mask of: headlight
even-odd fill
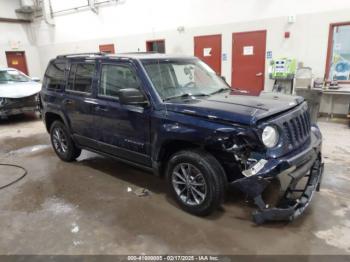
[[[279,134],[276,128],[275,128],[271,126],[266,126],[263,131],[262,134],[262,140],[264,144],[266,147],[271,148],[276,146],[279,140]]]

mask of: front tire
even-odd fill
[[[216,210],[223,202],[226,189],[226,180],[225,171],[217,160],[210,154],[204,151],[198,150],[186,150],[175,153],[169,160],[166,172],[167,182],[171,193],[174,197],[176,201],[182,209],[192,214],[200,216],[205,216],[210,214]]]
[[[74,143],[65,125],[60,121],[54,121],[54,122],[51,126],[50,131],[50,135],[52,146],[55,152],[60,159],[66,162],[70,162],[73,161],[80,156],[81,152],[81,149],[77,148]]]

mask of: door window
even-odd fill
[[[65,65],[64,63],[51,63],[48,68],[45,74],[45,85],[44,85],[46,88],[56,90],[61,89],[61,88],[64,84],[65,79],[64,75]]]
[[[335,80],[346,81],[350,80],[350,44],[349,46],[350,38],[350,23],[345,25],[333,26],[331,35],[333,39],[332,40],[333,45],[332,46],[330,61],[331,61],[329,69],[329,75],[331,80]]]
[[[135,88],[139,89],[139,82],[134,71],[130,67],[121,65],[116,65],[106,64],[102,65],[101,74],[100,84],[98,92],[99,96],[105,96],[109,97],[118,98],[118,93],[120,89],[131,88]]]
[[[67,90],[83,93],[91,93],[92,89],[92,83],[95,72],[95,64],[89,63],[83,63],[79,64],[72,64],[71,67],[68,81]]]

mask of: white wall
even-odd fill
[[[176,29],[179,26],[184,26],[188,28],[195,27],[259,20],[267,18],[284,17],[308,13],[315,13],[350,8],[350,0],[344,0],[232,0],[123,0],[119,0],[119,4],[110,5],[99,10],[99,16],[90,11],[58,16],[55,17],[56,26],[53,33],[48,35],[46,29],[38,30],[39,35],[38,42],[41,45],[53,43],[60,43],[116,36],[134,35],[134,34],[158,32]],[[68,7],[71,1],[55,0],[51,0],[54,7],[56,2],[60,3],[60,7],[64,9],[64,2]]]
[[[56,26],[51,27],[41,21],[33,25],[41,55],[41,66],[45,67],[49,59],[58,54],[65,53],[89,51],[98,51],[98,44],[109,43],[114,43],[118,52],[145,51],[145,41],[152,39],[166,39],[166,53],[177,53],[193,55],[193,37],[199,35],[222,34],[222,52],[227,54],[228,61],[222,61],[222,72],[229,82],[231,78],[231,60],[232,32],[250,31],[263,29],[267,29],[267,50],[272,51],[275,58],[285,56],[294,57],[306,65],[312,67],[315,76],[320,77],[324,76],[329,25],[330,23],[349,20],[350,1],[337,0],[332,2],[311,0],[297,0],[293,1],[279,0],[256,0],[234,1],[223,0],[219,1],[199,0],[153,0],[149,1],[139,0],[127,0],[123,3],[100,8],[99,16],[90,11],[82,11],[77,13],[58,16],[54,19]],[[287,15],[296,14],[296,22],[290,26],[287,22]],[[266,89],[271,88],[272,82],[268,78],[266,66]],[[185,26],[185,33],[180,33],[176,30],[178,26]],[[284,31],[290,31],[292,36],[288,39],[284,39]],[[334,9],[332,11],[323,12],[327,9]]]
[[[145,51],[145,41],[153,39],[165,39],[167,53],[173,53],[193,55],[193,37],[199,35],[222,34],[222,52],[227,54],[228,61],[222,61],[222,74],[231,82],[231,64],[232,32],[267,30],[267,50],[272,51],[274,58],[286,56],[293,57],[311,67],[316,77],[324,77],[328,37],[329,24],[335,22],[350,21],[350,0],[215,0],[120,0],[118,4],[114,4],[99,8],[98,15],[89,10],[55,16],[53,20],[56,26],[50,26],[42,20],[35,21],[28,30],[28,25],[12,25],[6,24],[6,29],[0,23],[0,30],[5,30],[5,37],[0,38],[0,49],[9,48],[8,39],[19,39],[27,54],[28,65],[31,74],[41,72],[41,77],[49,60],[59,54],[66,53],[92,51],[98,51],[98,44],[114,43],[118,52]],[[19,1],[2,0],[0,4],[0,16],[8,16],[8,12],[2,12],[4,4],[10,5]],[[271,89],[272,81],[268,77],[266,65],[265,80],[265,89]],[[345,105],[346,101],[340,102],[340,108],[336,107],[334,111],[344,113],[346,109]],[[286,18],[290,15],[295,15],[297,21],[293,24],[289,25]],[[290,31],[292,36],[288,39],[284,38],[284,31]],[[185,30],[182,34],[176,30],[180,26],[184,26]],[[4,61],[4,52],[0,52],[0,64]],[[50,0],[54,3],[59,1],[60,5],[64,5],[64,0]]]
[[[28,69],[30,76],[41,76],[42,72],[41,64],[39,62],[39,55],[38,50],[36,44],[35,34],[29,24],[25,24],[9,23],[0,22],[0,66],[3,66],[7,67],[7,62],[5,52],[8,51],[25,51]],[[15,0],[0,0],[0,17],[11,18],[17,18],[15,11],[16,8],[19,8],[19,1]]]

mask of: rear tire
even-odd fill
[[[74,143],[74,142],[71,138],[70,134],[65,125],[60,121],[54,121],[50,128],[50,135],[52,146],[55,152],[60,159],[66,162],[70,162],[73,161],[80,156],[81,152],[81,149],[77,148]]]
[[[176,201],[182,209],[192,214],[200,216],[205,216],[210,214],[213,212],[223,203],[225,194],[227,181],[226,179],[225,172],[220,163],[209,153],[197,149],[195,150],[189,150],[179,151],[170,157],[166,170],[166,176],[169,189]]]

